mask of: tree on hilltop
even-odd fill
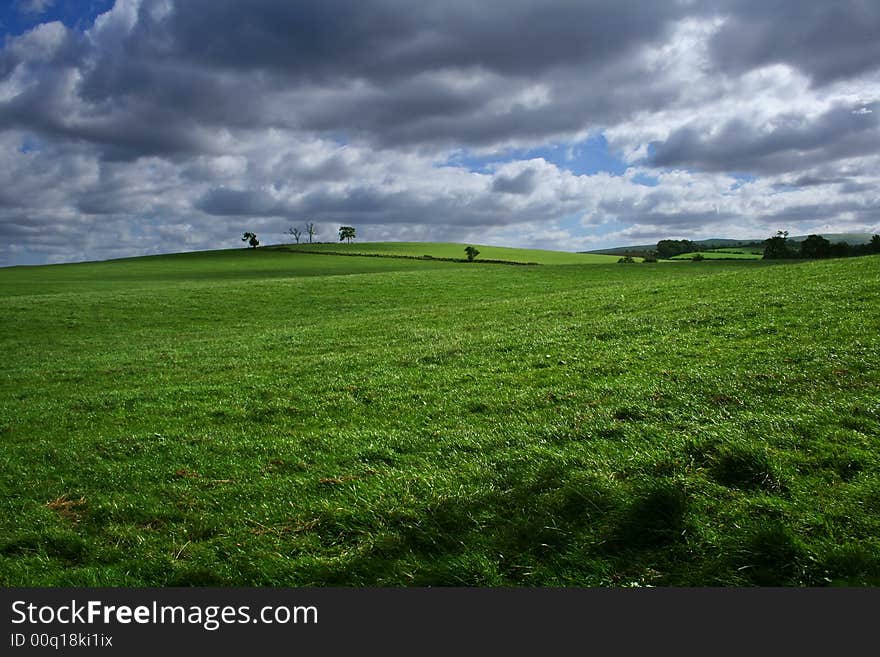
[[[825,238],[811,233],[800,245],[800,254],[802,258],[823,258],[830,257],[831,253],[831,243]]]
[[[295,227],[291,227],[288,231],[288,235],[289,234],[294,237],[297,244],[299,244],[302,233],[300,229]]]
[[[307,232],[309,237],[309,243],[313,243],[313,238],[316,233],[316,228],[314,222],[309,222],[306,227]]]
[[[339,229],[339,240],[341,241],[346,240],[349,244],[356,236],[356,232],[354,227],[348,226],[341,226]]]
[[[259,241],[255,233],[249,232],[245,232],[242,237],[242,241],[245,241],[249,243],[250,247],[255,248],[259,245]]]
[[[794,257],[794,254],[789,245],[788,240],[789,231],[778,231],[776,235],[764,241],[764,248],[763,259],[782,259]]]

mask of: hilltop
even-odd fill
[[[464,260],[466,243],[386,242],[326,243],[306,243],[277,246],[271,248],[304,253],[310,252],[343,255],[354,255],[441,259],[456,260]],[[504,247],[474,244],[479,251],[476,262],[494,261],[521,264],[540,264],[553,265],[614,263],[618,259],[611,256],[559,251]]]

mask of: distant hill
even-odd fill
[[[733,247],[743,247],[761,244],[766,238],[759,238],[748,240],[741,240],[725,238],[711,238],[702,240],[691,240],[703,250]],[[655,250],[657,242],[650,244],[623,246],[587,251],[582,253],[613,255],[641,255]],[[833,243],[842,242],[855,245],[869,243],[872,235],[868,233],[825,233],[821,236]],[[790,240],[797,242],[805,240],[809,235],[800,235],[796,236],[789,236]]]
[[[730,247],[742,247],[757,244],[763,240],[740,240],[721,238],[712,238],[703,240],[692,240],[701,250],[705,250]],[[622,255],[639,255],[651,252],[656,249],[657,242],[650,244],[634,245],[608,248],[583,252],[591,254]]]
[[[833,243],[841,242],[845,242],[853,245],[870,243],[872,237],[872,233],[820,233],[821,236]],[[809,235],[801,235],[799,236],[790,236],[789,239],[796,241],[804,241]]]

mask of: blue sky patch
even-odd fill
[[[32,29],[42,23],[59,21],[68,27],[82,31],[86,30],[93,24],[96,17],[110,9],[114,4],[113,0],[56,0],[41,3],[46,8],[41,12],[37,11],[26,11],[27,7],[34,4],[18,0],[6,0],[0,7],[0,33],[3,37],[19,35]]]
[[[541,158],[555,165],[562,170],[569,171],[576,175],[593,175],[599,173],[608,173],[612,175],[622,175],[628,168],[627,164],[612,152],[604,135],[599,134],[573,144],[552,144],[536,148],[514,150],[490,156],[477,156],[465,153],[449,158],[448,165],[464,167],[473,172],[490,173],[496,164],[517,160],[525,160]]]
[[[659,178],[642,173],[638,173],[631,178],[633,182],[644,186],[655,187],[659,185]]]

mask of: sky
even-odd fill
[[[477,0],[419,3],[408,0],[6,0],[0,7],[0,266],[68,262],[204,249],[243,248],[242,232],[256,232],[263,244],[292,242],[287,230],[314,222],[319,241],[337,241],[339,225],[355,226],[359,240],[446,241],[579,251],[681,238],[764,238],[784,229],[792,234],[880,232],[880,3],[875,0]]]

